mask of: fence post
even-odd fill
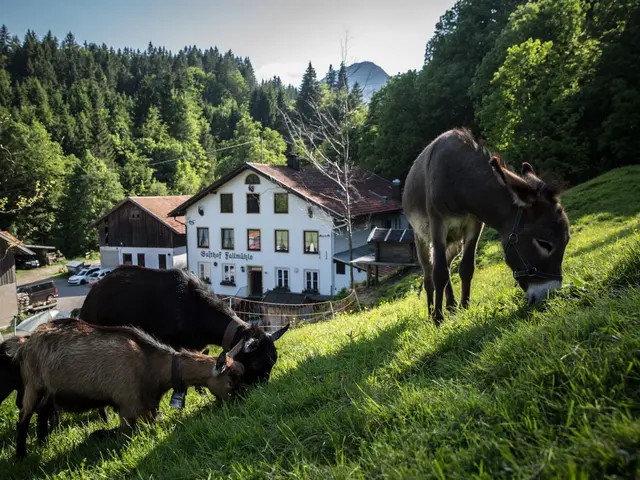
[[[358,311],[362,310],[361,309],[361,306],[358,299],[357,294],[355,290],[355,289],[352,290],[354,297],[355,295],[356,302],[358,307]]]
[[[333,306],[333,302],[332,301],[328,302],[330,303],[331,313],[331,318],[335,318],[335,314]]]

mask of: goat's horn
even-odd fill
[[[227,351],[227,356],[231,358],[232,359],[240,352],[242,348],[244,343],[243,341],[239,341],[228,353]]]

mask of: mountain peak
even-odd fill
[[[354,63],[346,67],[349,86],[351,89],[357,81],[362,91],[363,99],[367,104],[374,93],[387,83],[389,76],[382,68],[373,62],[369,61],[363,61]],[[337,71],[339,67],[334,67]]]

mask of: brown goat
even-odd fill
[[[238,385],[244,372],[244,365],[232,359],[242,347],[241,342],[225,355],[217,358],[194,352],[178,351],[160,343],[137,328],[95,326],[76,319],[60,319],[43,324],[32,333],[29,341],[16,346],[9,354],[19,362],[24,386],[24,394],[17,430],[16,454],[18,458],[26,456],[26,438],[30,419],[38,405],[51,404],[61,410],[76,412],[98,407],[111,406],[118,410],[121,420],[120,431],[129,434],[139,418],[154,420],[162,397],[172,387],[206,386],[215,396],[224,400],[228,399]]]

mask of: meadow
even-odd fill
[[[134,478],[138,479],[281,478],[435,478],[439,479],[556,478],[631,478],[639,474],[640,431],[640,166],[613,170],[570,190],[561,198],[571,222],[571,238],[565,258],[565,288],[540,306],[527,306],[523,292],[516,288],[493,231],[485,231],[480,247],[470,309],[451,313],[437,330],[426,313],[425,297],[410,288],[370,309],[290,330],[278,343],[279,359],[268,385],[252,390],[241,404],[224,404],[190,390],[185,411],[168,408],[168,394],[162,405],[163,418],[144,427],[131,439],[92,440],[91,433],[104,427],[95,412],[79,415],[64,414],[60,425],[44,447],[37,444],[33,419],[26,460],[14,460],[16,410],[12,396],[0,407],[0,479]],[[406,286],[418,285],[419,278],[407,277]],[[459,299],[459,279],[455,276],[455,292]],[[112,414],[110,427],[118,424],[117,416]]]

